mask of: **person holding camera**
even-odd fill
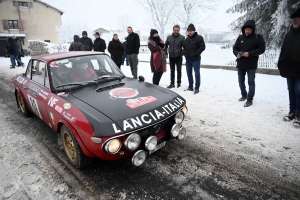
[[[150,33],[150,37],[148,39],[148,47],[151,52],[151,56],[150,61],[151,70],[153,73],[153,80],[152,80],[154,85],[159,85],[160,80],[164,72],[166,72],[166,59],[164,51],[165,45],[163,40],[159,37],[158,32],[156,29],[151,29]]]
[[[242,30],[242,34],[237,39],[233,47],[233,54],[237,57],[236,62],[237,62],[238,78],[239,85],[241,92],[242,97],[238,101],[243,101],[247,99],[246,104],[245,102],[244,107],[248,107],[253,104],[253,100],[255,93],[255,74],[258,64],[259,55],[263,54],[265,51],[265,42],[263,36],[259,34],[257,34],[255,28],[256,28],[254,20],[248,20],[244,25],[241,30]],[[249,92],[247,92],[245,84],[245,76],[247,72]]]

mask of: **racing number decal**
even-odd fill
[[[42,117],[40,113],[36,99],[35,99],[29,95],[28,94],[28,98],[31,106],[34,113],[42,119]]]

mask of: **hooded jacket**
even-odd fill
[[[185,37],[179,34],[175,36],[173,33],[172,35],[168,36],[165,43],[165,54],[166,56],[169,52],[169,57],[173,57],[172,58],[180,56],[183,47],[185,42]]]
[[[290,31],[286,34],[281,50],[278,62],[278,68],[282,77],[291,78],[300,78],[300,28],[295,28],[291,27]]]
[[[201,60],[201,54],[205,49],[205,44],[202,36],[196,32],[191,36],[187,36],[187,39],[186,37],[185,41],[182,54],[185,55],[186,60],[189,61],[196,61]]]
[[[101,38],[100,37],[94,40],[94,51],[105,52],[106,46],[106,45],[105,41]]]
[[[80,42],[83,44],[85,52],[86,51],[92,51],[93,49],[93,44],[92,40],[88,37],[84,38],[83,36],[81,39],[80,37]],[[87,36],[87,32],[85,31],[83,31],[82,35],[86,34]]]
[[[242,31],[242,35],[237,39],[233,47],[233,52],[235,56],[237,56],[239,52],[247,52],[249,53],[249,57],[244,57],[238,58],[236,59],[237,63],[237,68],[244,69],[256,69],[258,65],[258,63],[259,55],[263,54],[265,51],[265,42],[263,36],[259,34],[256,34],[256,28],[255,21],[253,20],[248,20],[244,25],[241,30]],[[252,34],[251,34],[247,36],[245,34],[245,29],[248,28],[252,28]]]
[[[74,42],[72,42],[69,48],[69,51],[84,51],[84,47],[82,43],[79,42],[79,40],[80,40],[78,35],[74,35]]]

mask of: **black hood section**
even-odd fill
[[[250,20],[246,21],[241,30],[242,30],[243,35],[245,35],[245,28],[252,28],[253,29],[253,33],[251,34],[255,34],[256,24],[255,26],[255,21],[253,20]]]
[[[185,104],[185,99],[170,90],[144,82],[129,78],[123,78],[121,86],[115,87],[120,83],[119,80],[109,81],[105,83],[98,84],[98,86],[92,85],[79,89],[71,91],[68,97],[65,97],[65,99],[79,108],[89,121],[93,127],[95,136],[112,136],[116,134],[132,132],[162,121],[178,112]],[[94,91],[98,88],[104,88],[100,90]]]

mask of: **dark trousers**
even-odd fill
[[[153,75],[153,84],[155,85],[159,85],[160,80],[163,74],[163,72],[154,72]]]
[[[182,56],[177,56],[179,57],[169,57],[170,68],[171,78],[171,84],[174,84],[175,82],[175,66],[176,64],[177,72],[177,83],[180,84],[181,82],[181,78],[182,72],[181,74],[182,64]]]
[[[300,116],[300,78],[287,78],[287,82],[289,93],[290,108],[290,112],[296,112],[294,113],[298,116]]]
[[[19,52],[18,56],[18,58],[21,62],[21,54]],[[18,66],[21,66],[23,64],[19,62],[18,61]]]
[[[241,95],[247,97],[247,100],[251,100],[252,101],[255,94],[255,75],[256,69],[239,69],[238,67],[238,76],[239,86],[241,91]],[[249,91],[247,94],[245,83],[245,77],[246,73],[247,73],[249,89]]]

